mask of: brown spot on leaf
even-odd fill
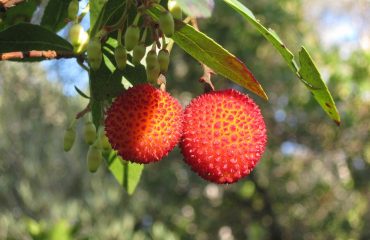
[[[332,108],[332,107],[329,103],[325,103],[325,104],[328,108]]]

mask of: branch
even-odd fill
[[[50,50],[46,51],[30,50],[32,51],[27,51],[23,52],[19,51],[18,52],[0,53],[0,61],[9,60],[18,60],[26,58],[43,58],[46,60],[54,59],[67,58],[81,58],[82,56],[83,55],[78,55],[72,52],[64,51],[56,51]]]
[[[0,0],[0,9],[1,11],[5,11],[9,8],[14,6],[24,1],[25,0]]]

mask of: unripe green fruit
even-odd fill
[[[125,37],[124,35],[125,41],[125,46],[128,51],[134,50],[132,49],[138,44],[140,36],[140,30],[137,26],[133,25],[132,25],[128,27],[125,33]]]
[[[157,64],[158,66],[158,60],[157,55],[155,50],[151,50],[147,53],[146,60],[146,67],[150,69],[150,68],[154,68]]]
[[[148,82],[152,83],[153,84],[157,84],[157,82],[160,72],[160,67],[158,61],[155,65],[150,68],[147,67],[146,69],[146,73]]]
[[[174,18],[178,20],[182,20],[182,12],[181,8],[177,2],[178,1],[173,0],[169,0],[168,3],[168,8],[170,12],[173,16]]]
[[[104,152],[108,152],[112,150],[112,148],[111,144],[110,144],[107,136],[103,133],[102,135],[101,133],[100,140],[101,148],[102,148]]]
[[[103,54],[102,55],[101,45],[100,41],[98,39],[94,39],[90,41],[87,48],[87,55],[88,61],[92,69],[95,70],[99,69],[102,62]]]
[[[146,51],[146,48],[144,43],[139,43],[141,44],[136,45],[133,50],[133,55],[132,62],[134,65],[138,65],[145,55]]]
[[[84,141],[88,144],[90,145],[93,144],[96,139],[96,128],[94,124],[90,121],[89,121],[85,123],[83,131],[84,137]]]
[[[72,20],[76,20],[75,19],[77,16],[79,8],[79,4],[78,0],[73,0],[69,3],[68,8],[68,19]]]
[[[122,45],[118,45],[115,50],[114,55],[117,67],[119,70],[123,70],[125,68],[127,59],[127,54],[126,50]]]
[[[89,171],[93,173],[97,171],[97,170],[101,164],[102,160],[102,152],[100,148],[94,144],[90,146],[87,155],[87,162]]]
[[[69,38],[72,45],[75,46],[80,45],[84,39],[85,38],[84,33],[86,33],[83,28],[80,24],[76,23],[77,24],[73,24],[69,31]]]
[[[159,18],[159,24],[160,28],[164,34],[168,37],[172,37],[172,36],[174,32],[174,21],[173,17],[171,13],[167,11],[167,12],[162,13]]]
[[[160,67],[160,69],[161,73],[165,73],[167,72],[170,60],[170,56],[168,50],[164,49],[161,49],[158,54],[158,60]]]
[[[72,127],[71,127],[67,129],[64,136],[64,151],[69,152],[72,147],[74,144],[76,136],[76,132],[74,128]]]

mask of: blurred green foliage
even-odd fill
[[[264,87],[271,99],[267,103],[252,95],[261,106],[268,127],[269,143],[264,157],[250,176],[233,185],[216,185],[202,180],[185,165],[177,148],[161,162],[146,166],[140,183],[133,196],[129,197],[106,168],[102,168],[94,175],[87,171],[85,157],[88,147],[81,141],[82,121],[78,125],[78,139],[71,152],[63,153],[63,131],[74,115],[84,107],[86,100],[79,97],[68,97],[62,94],[62,82],[48,81],[44,70],[37,64],[0,63],[0,239],[222,239],[370,239],[370,144],[369,130],[370,84],[370,52],[359,49],[344,58],[338,49],[323,49],[311,29],[311,24],[303,20],[302,1],[281,0],[277,1],[249,1],[248,5],[267,26],[271,26],[293,50],[298,51],[297,42],[303,42],[311,49],[336,102],[342,117],[342,125],[338,128],[328,119],[306,89],[290,71],[276,51],[254,30],[230,9],[221,4],[217,4],[212,18],[200,21],[200,28],[245,62]],[[168,77],[168,88],[184,105],[204,90],[198,80],[202,72],[200,65],[176,47],[172,55],[171,70]],[[216,88],[239,87],[216,75],[214,81]]]

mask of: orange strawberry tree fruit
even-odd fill
[[[2,12],[22,13],[25,19],[18,23],[4,16],[0,24],[0,56],[2,61],[41,61],[50,59],[73,58],[89,75],[89,94],[75,88],[81,96],[90,99],[87,107],[77,114],[67,127],[63,145],[66,153],[72,148],[76,137],[76,122],[84,116],[83,138],[89,146],[87,157],[87,169],[93,173],[106,166],[129,194],[133,193],[139,181],[144,165],[160,161],[178,144],[185,163],[202,178],[219,184],[234,183],[249,175],[261,159],[268,143],[266,126],[261,111],[252,98],[259,97],[268,101],[268,95],[244,63],[223,47],[197,28],[197,18],[210,18],[215,2],[211,0],[91,0],[87,1],[67,0],[49,0],[39,24],[28,23],[41,1],[32,0],[26,1],[3,0],[0,4]],[[329,91],[308,51],[302,46],[298,56],[294,56],[274,31],[262,25],[249,8],[237,0],[223,0],[216,2],[232,9],[270,42],[286,63],[288,67],[307,88],[321,107],[336,124],[340,124],[339,114]],[[171,62],[171,50],[175,44],[201,64],[205,74],[200,78],[206,86],[205,93],[192,100],[188,106],[181,106],[177,99],[166,92],[167,70],[177,62]],[[213,89],[212,74],[218,74],[248,90],[252,96],[231,89]],[[64,28],[68,30],[68,37],[64,38],[56,33]],[[131,87],[125,89],[122,80],[129,81]],[[81,21],[88,17],[88,26],[82,26]]]

